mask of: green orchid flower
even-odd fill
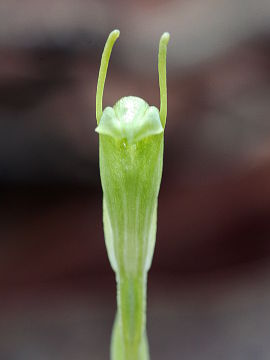
[[[102,56],[97,86],[96,103],[97,132],[99,137],[100,174],[103,192],[103,221],[106,247],[110,263],[116,275],[117,289],[117,312],[113,329],[111,345],[111,360],[144,360],[149,359],[149,352],[146,331],[146,300],[147,274],[151,265],[156,239],[157,215],[157,203],[162,173],[163,161],[164,134],[167,112],[166,56],[169,33],[164,33],[160,39],[158,63],[160,94],[160,110],[153,106],[149,106],[144,100],[138,97],[128,96],[121,99],[112,107],[107,107],[103,110],[102,103],[104,87],[109,60],[113,46],[120,33],[117,29],[109,34]]]

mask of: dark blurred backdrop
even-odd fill
[[[157,242],[153,265],[149,275],[148,326],[152,358],[175,360],[268,360],[270,356],[270,127],[270,2],[266,0],[211,0],[139,1],[135,2],[86,0],[10,0],[0,2],[0,332],[0,360],[101,360],[109,358],[109,342],[115,307],[115,291],[114,276],[108,262],[104,244],[102,225],[102,196],[98,165],[98,137],[95,131],[95,91],[101,53],[108,34],[114,28],[121,29],[121,36],[113,51],[104,94],[104,105],[113,105],[121,96],[134,95],[142,97],[152,105],[159,105],[157,66],[158,40],[164,30],[172,33],[168,51],[168,116],[165,140],[164,174],[160,193]]]

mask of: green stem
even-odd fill
[[[113,332],[111,350],[111,356],[112,360],[148,360],[149,356],[148,345],[145,326],[146,320],[146,276],[130,277],[126,277],[125,275],[117,278],[117,297],[118,309]]]

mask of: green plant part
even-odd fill
[[[147,273],[150,268],[155,245],[157,217],[157,203],[162,173],[163,159],[164,130],[167,113],[166,56],[169,33],[164,33],[160,39],[158,63],[160,94],[160,112],[155,106],[149,106],[142,98],[131,96],[122,98],[112,107],[102,108],[103,93],[107,70],[112,48],[120,33],[117,29],[109,34],[102,56],[97,86],[96,107],[97,126],[96,130],[99,134],[100,173],[103,192],[103,219],[106,247],[111,265],[116,275],[117,289],[117,312],[113,329],[111,345],[111,360],[149,360],[149,354],[146,330],[146,299]]]

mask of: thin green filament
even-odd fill
[[[165,32],[162,36],[160,40],[159,46],[158,63],[159,80],[160,94],[160,118],[163,128],[165,128],[166,121],[167,115],[167,90],[166,69],[166,68],[167,46],[170,38],[169,32]]]
[[[105,85],[106,76],[109,62],[113,46],[120,34],[120,30],[115,30],[110,33],[105,45],[104,50],[102,56],[100,68],[99,72],[97,85],[96,100],[96,114],[97,124],[99,124],[100,119],[102,115],[103,109],[102,103],[103,101],[104,83]]]

